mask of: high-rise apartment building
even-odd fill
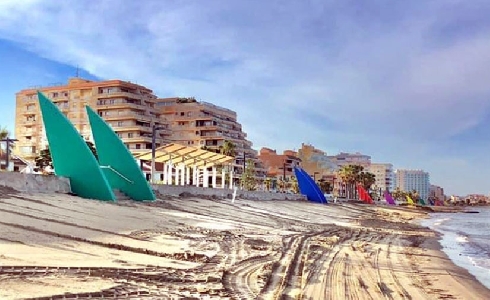
[[[338,154],[333,156],[329,156],[328,158],[334,163],[338,166],[341,167],[347,165],[357,165],[365,167],[363,168],[368,168],[371,163],[371,157],[367,155],[362,154],[358,152],[354,153],[348,153],[342,152]]]
[[[156,106],[162,115],[169,123],[171,131],[170,139],[175,143],[202,148],[212,151],[218,152],[226,140],[234,143],[236,155],[235,166],[235,171],[237,175],[241,173],[245,162],[251,159],[254,163],[257,176],[261,177],[265,177],[265,171],[257,157],[257,151],[251,148],[253,144],[247,138],[246,133],[242,131],[242,126],[237,120],[237,115],[234,111],[206,102],[198,101],[193,98],[179,98],[178,97],[157,99]]]
[[[430,186],[430,178],[429,173],[422,170],[413,170],[399,169],[395,171],[396,187],[400,188],[403,191],[409,192],[414,190],[417,191],[420,196],[423,200],[427,200],[429,196]]]
[[[382,191],[389,190],[389,191],[393,190],[394,179],[394,175],[393,168],[392,164],[386,163],[372,163],[366,167],[366,171],[371,173],[375,175],[375,185],[378,189]]]
[[[163,128],[157,132],[156,142],[157,146],[168,141],[169,134],[168,125],[160,116],[159,110],[155,107],[156,97],[151,90],[141,85],[119,80],[95,81],[78,78],[72,78],[64,85],[22,90],[16,94],[16,124],[15,135],[18,140],[15,151],[22,157],[31,160],[37,156],[41,150],[45,149],[48,144],[37,99],[37,90],[43,92],[67,117],[74,125],[81,135],[88,139],[92,139],[90,127],[85,109],[86,104],[95,110],[114,130],[133,153],[148,151],[152,146],[152,126],[156,125]]]

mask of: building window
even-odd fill
[[[135,147],[136,149],[140,149],[141,148],[141,144],[136,144]]]
[[[128,133],[128,138],[133,138],[133,133]]]

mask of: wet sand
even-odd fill
[[[254,201],[238,200],[233,204],[228,200],[211,200],[191,198],[169,198],[150,203],[125,201],[114,204],[88,200],[66,195],[25,194],[2,188],[0,199],[0,299],[26,299],[38,297],[90,298],[110,297],[115,298],[182,299],[490,299],[490,292],[465,270],[454,265],[440,249],[436,233],[415,223],[418,219],[426,217],[426,212],[410,208],[392,208],[350,204],[322,205],[291,201]]]

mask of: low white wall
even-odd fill
[[[231,199],[234,190],[217,188],[207,188],[191,186],[181,186],[157,184],[152,184],[153,188],[159,195],[166,196],[179,196],[202,197],[211,197],[221,199]],[[251,200],[283,200],[306,201],[306,197],[302,195],[296,194],[275,193],[260,191],[251,191],[237,190],[236,198]]]
[[[70,193],[71,189],[70,182],[68,178],[59,177],[52,175],[29,174],[25,174],[16,172],[0,172],[0,186],[4,186],[9,187],[22,192],[45,193]]]

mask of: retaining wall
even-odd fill
[[[0,186],[4,186],[12,188],[16,190],[24,192],[43,193],[70,193],[71,191],[70,182],[68,178],[59,177],[52,175],[28,174],[21,173],[15,172],[0,172]]]
[[[0,172],[0,186],[6,186],[22,192],[43,193],[71,193],[70,182],[68,178],[59,177],[54,175],[27,174],[15,172]],[[180,186],[155,184],[151,185],[158,195],[165,196],[178,196],[199,197],[223,199],[231,199],[233,194],[233,190],[216,188],[217,189],[191,186]],[[281,200],[304,201],[306,200],[305,196],[297,194],[276,193],[260,191],[251,191],[237,190],[236,199],[259,200]]]
[[[168,196],[178,196],[201,197],[211,197],[221,199],[231,199],[234,191],[230,189],[212,188],[207,188],[191,186],[180,186],[157,184],[152,184],[153,188],[157,193],[157,195]],[[259,200],[283,200],[306,201],[306,197],[302,195],[296,194],[275,193],[260,191],[251,191],[237,190],[236,199]]]

